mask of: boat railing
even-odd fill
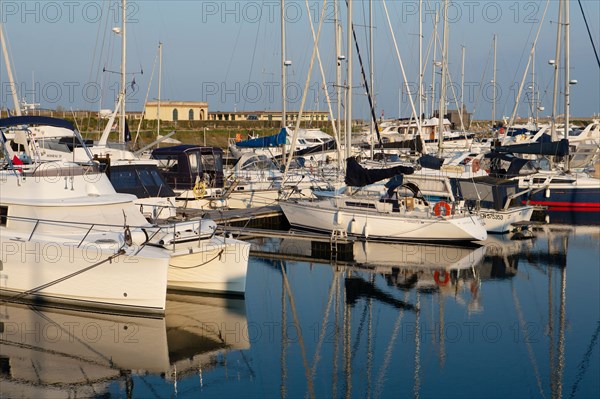
[[[65,232],[65,236],[74,236],[74,232],[80,228],[82,236],[77,246],[79,248],[86,240],[89,235],[95,231],[105,233],[109,232],[118,233],[122,231],[124,235],[128,235],[127,231],[136,230],[140,230],[148,228],[149,226],[118,225],[102,223],[92,223],[54,220],[34,218],[19,216],[2,215],[1,224],[6,226],[9,221],[16,222],[20,222],[34,224],[29,234],[27,241],[31,241],[36,233],[43,225],[52,226],[58,228],[72,228],[72,230]],[[162,228],[158,227],[156,228],[160,230]]]
[[[216,227],[202,230],[203,219],[196,219],[171,222],[167,224],[155,225],[148,224],[139,226],[123,224],[91,223],[53,220],[15,216],[1,215],[0,225],[7,225],[7,221],[20,222],[34,224],[26,241],[31,241],[38,230],[44,225],[67,229],[71,228],[71,230],[59,233],[60,237],[68,237],[72,239],[79,237],[75,232],[82,234],[76,247],[79,248],[86,243],[86,239],[94,232],[105,233],[122,234],[123,244],[130,246],[135,245],[140,247],[138,253],[146,244],[156,245],[166,248],[170,245],[174,251],[177,244],[197,240],[199,245],[201,241],[212,238],[216,232]]]

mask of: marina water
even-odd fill
[[[600,390],[600,290],[600,227],[549,225],[534,227],[532,237],[516,240],[503,236],[490,236],[482,249],[392,244],[355,244],[352,260],[307,262],[312,248],[308,243],[287,244],[277,238],[254,242],[253,249],[266,248],[280,256],[251,257],[245,299],[169,294],[165,318],[155,319],[108,315],[7,304],[0,304],[0,397],[124,397],[143,398],[242,397],[253,398],[346,397],[357,398],[400,397],[450,397],[583,398],[598,397]]]

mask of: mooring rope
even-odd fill
[[[179,266],[169,265],[169,267],[183,270],[192,269],[196,268],[201,267],[211,262],[217,258],[220,258],[223,253],[226,249],[221,249],[214,257],[206,261],[206,262],[191,266],[183,267],[184,266]]]

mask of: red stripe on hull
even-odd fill
[[[590,211],[600,211],[600,203],[582,203],[566,202],[544,201],[530,201],[529,203],[532,205],[539,205],[548,207],[549,210],[567,210]],[[526,202],[523,202],[524,205]]]

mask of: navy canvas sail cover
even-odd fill
[[[286,143],[286,131],[283,127],[279,133],[275,135],[256,138],[237,142],[236,145],[239,148],[257,148],[276,147],[282,145]]]
[[[411,174],[414,173],[413,167],[399,166],[383,169],[366,169],[362,167],[354,157],[351,157],[346,159],[346,168],[345,183],[349,186],[361,187],[372,184],[382,180],[391,178],[397,175]]]
[[[0,119],[0,128],[5,127],[9,127],[23,125],[42,125],[63,128],[71,130],[75,130],[74,125],[70,122],[66,120],[62,119],[43,116],[14,116],[11,117]]]
[[[569,143],[567,139],[563,139],[555,142],[540,142],[499,146],[493,148],[493,151],[500,153],[527,154],[562,156],[569,155]]]

